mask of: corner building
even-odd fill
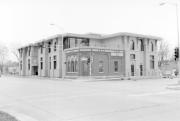
[[[66,77],[92,76],[132,77],[149,77],[158,76],[158,71],[157,48],[157,42],[162,38],[153,36],[136,34],[132,33],[127,33],[117,33],[108,35],[92,34],[94,33],[84,34],[76,34],[68,33],[66,34],[53,36],[46,39],[41,40],[35,43],[19,48],[20,60],[19,65],[20,70],[19,74],[23,76],[32,76],[34,75],[44,77],[53,77],[57,78]]]

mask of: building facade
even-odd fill
[[[19,66],[20,70],[19,74],[23,76],[30,76],[35,75],[45,77],[54,77],[59,78],[63,77],[93,76],[108,76],[129,77],[154,76],[158,76],[157,43],[161,38],[153,36],[143,35],[131,33],[118,33],[109,35],[89,34],[78,34],[66,33],[68,34],[58,35],[54,36],[23,47],[19,48],[20,60]]]

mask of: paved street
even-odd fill
[[[15,115],[19,118],[24,119],[24,121],[180,121],[180,90],[176,89],[169,89],[166,87],[173,87],[173,85],[177,84],[178,79],[156,79],[150,80],[150,79],[134,81],[130,80],[114,81],[86,81],[70,80],[46,79],[30,78],[8,77],[0,77],[0,110],[5,111],[11,114]]]

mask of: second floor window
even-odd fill
[[[56,51],[57,47],[57,42],[55,42],[54,45],[54,51]]]
[[[20,51],[20,56],[22,59],[22,51]]]
[[[135,60],[135,54],[130,54],[130,58],[131,60]]]
[[[75,47],[79,46],[78,45],[78,41],[76,37],[75,39]]]
[[[144,51],[144,44],[142,39],[140,39],[140,51]]]
[[[48,45],[48,52],[51,53],[51,42],[49,42]]]
[[[152,52],[154,51],[154,45],[151,41],[150,47]]]
[[[131,39],[130,46],[130,50],[135,50],[135,42],[132,40]]]
[[[41,45],[40,51],[42,55],[43,52],[43,47]]]
[[[70,47],[70,38],[66,37],[65,39],[64,37],[63,44],[63,49],[71,48]]]
[[[83,46],[89,46],[89,39],[82,39],[81,43],[79,43]]]
[[[30,57],[31,49],[31,48],[29,47],[28,54]]]

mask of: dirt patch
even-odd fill
[[[0,111],[0,121],[20,121],[18,120],[14,117],[10,115],[7,113]]]

